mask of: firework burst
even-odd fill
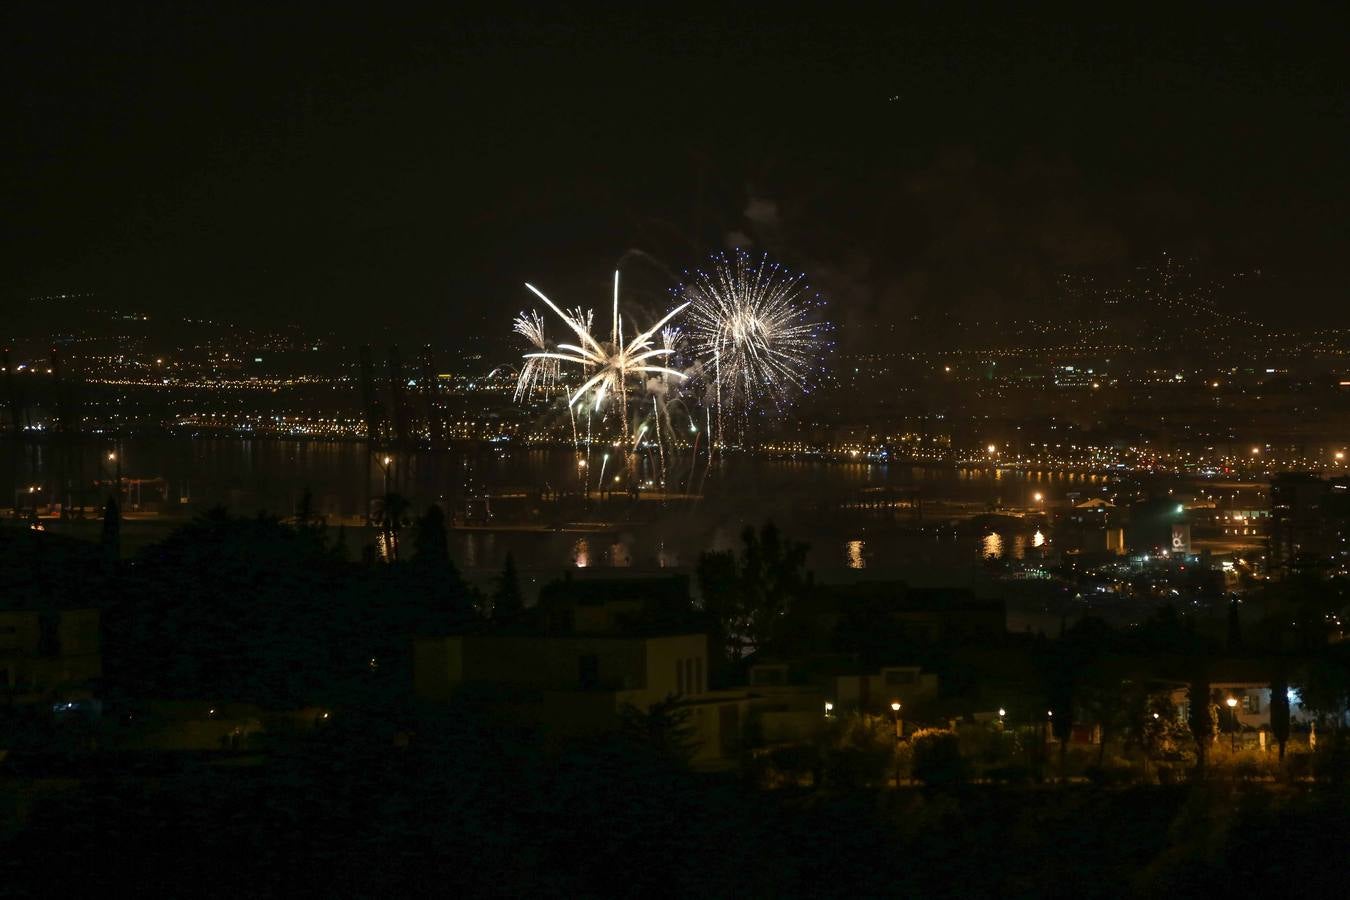
[[[550,394],[559,382],[561,371],[560,360],[549,358],[527,357],[518,375],[515,396],[517,401],[538,391],[546,395]],[[513,330],[524,338],[537,351],[547,351],[548,347],[543,318],[537,311],[519,313],[513,324]]]
[[[532,285],[525,285],[552,310],[577,337],[578,343],[558,343],[553,350],[545,349],[525,355],[526,366],[535,360],[574,364],[581,368],[582,382],[569,398],[569,405],[574,405],[589,392],[593,392],[592,409],[601,409],[606,395],[621,396],[621,410],[626,418],[627,389],[635,382],[640,384],[648,375],[683,380],[686,376],[681,372],[662,364],[674,351],[669,347],[653,347],[653,336],[688,304],[682,304],[669,312],[653,326],[630,340],[625,340],[623,319],[619,311],[619,274],[615,271],[611,331],[608,342],[597,339],[592,332],[592,315],[578,310],[566,313]]]
[[[757,259],[740,250],[731,255],[717,254],[711,259],[711,272],[698,271],[677,291],[690,307],[687,319],[689,348],[700,364],[711,402],[720,419],[724,408],[742,434],[750,415],[771,406],[781,412],[797,395],[809,391],[827,342],[828,326],[818,315],[824,301],[809,289],[804,275],[790,273],[764,256]]]

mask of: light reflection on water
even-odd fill
[[[1054,472],[912,466],[838,465],[806,459],[776,460],[729,456],[700,477],[703,498],[696,510],[675,506],[618,528],[581,534],[546,527],[554,523],[546,506],[522,501],[493,507],[498,519],[451,532],[451,558],[464,570],[498,571],[508,551],[522,568],[558,571],[562,566],[655,568],[694,567],[702,550],[740,549],[740,530],[772,518],[786,536],[809,543],[812,569],[867,568],[873,572],[913,565],[965,565],[979,557],[1031,554],[1048,545],[1048,536],[1029,534],[1018,541],[1012,533],[969,536],[877,528],[875,516],[864,532],[853,515],[820,515],[835,501],[875,487],[917,492],[934,517],[1000,505],[1003,497],[1025,498],[1032,484],[1050,500],[1072,485],[1110,483],[1107,477]],[[384,555],[374,530],[353,525],[384,488],[384,473],[359,444],[211,438],[148,438],[117,441],[125,477],[166,479],[164,506],[174,518],[197,514],[219,502],[237,514],[253,516],[260,508],[287,515],[310,488],[316,508],[332,522],[345,517],[354,547]],[[507,452],[408,454],[395,463],[389,488],[409,496],[417,511],[436,501],[461,524],[470,498],[493,492],[524,494],[544,484],[557,491],[578,490],[584,471],[570,450],[514,449]],[[36,461],[0,441],[0,487],[39,481],[51,465],[42,454]],[[106,446],[91,440],[72,467],[87,480],[107,476]],[[143,542],[157,538],[171,527],[167,523],[136,538]],[[608,511],[597,508],[585,521],[607,521]],[[521,522],[545,527],[520,530]]]

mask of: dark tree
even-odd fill
[[[331,552],[332,555],[336,561],[344,563],[350,561],[350,549],[348,543],[348,536],[344,525],[339,525]]]
[[[434,504],[427,509],[425,514],[417,519],[414,543],[414,558],[417,562],[425,564],[448,565],[450,561],[448,542],[448,533],[444,514],[439,506]]]
[[[1303,679],[1298,686],[1302,706],[1314,715],[1319,725],[1327,724],[1340,729],[1347,708],[1350,704],[1350,669],[1331,648],[1323,647],[1310,661],[1305,670]]]
[[[1211,738],[1214,732],[1214,725],[1211,713],[1211,694],[1208,678],[1198,675],[1191,683],[1188,690],[1189,715],[1188,720],[1189,727],[1196,744],[1197,760],[1196,767],[1198,776],[1203,777]]]
[[[1242,650],[1243,642],[1238,602],[1235,598],[1229,602],[1227,625],[1227,647],[1230,653]]]
[[[492,618],[497,619],[507,619],[520,615],[524,610],[524,600],[513,555],[509,551],[506,555],[502,571],[498,579],[492,598]]]
[[[693,726],[689,723],[690,713],[675,697],[668,697],[645,710],[626,703],[619,711],[620,735],[625,741],[662,759],[679,766],[686,766],[692,759],[698,745]]]
[[[115,498],[110,496],[105,506],[100,542],[105,560],[110,564],[115,564],[119,561],[121,552],[120,537],[120,511]]]
[[[1283,761],[1287,742],[1290,732],[1290,704],[1288,695],[1289,687],[1282,669],[1271,682],[1270,716],[1272,733],[1278,745],[1279,761]]]
[[[747,527],[742,536],[743,545],[739,558],[731,552],[706,552],[699,558],[698,575],[705,610],[713,621],[730,660],[734,661],[772,644],[794,604],[806,591],[810,583],[805,571],[807,545],[782,539],[773,523],[766,523],[759,532]]]
[[[740,659],[740,639],[733,636],[733,630],[739,622],[741,599],[735,552],[728,551],[709,551],[701,554],[698,561],[696,574],[704,610],[713,626],[714,646],[721,649],[720,658]]]
[[[297,527],[304,529],[323,524],[315,514],[313,506],[313,497],[310,488],[306,487],[303,492],[301,499],[297,508],[295,519]]]

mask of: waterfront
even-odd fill
[[[92,508],[119,476],[125,485],[128,536],[144,533],[147,541],[186,517],[219,505],[237,514],[293,514],[308,489],[317,514],[358,527],[368,498],[389,489],[407,495],[417,507],[436,502],[453,514],[452,555],[464,569],[497,569],[509,550],[525,567],[687,567],[702,550],[734,547],[744,527],[772,520],[789,536],[812,544],[811,562],[819,571],[902,568],[917,560],[944,567],[975,566],[984,555],[1007,553],[1016,557],[1039,550],[1035,526],[977,533],[947,524],[997,510],[1035,511],[1068,498],[1101,494],[1112,483],[1103,475],[765,458],[736,454],[699,462],[691,489],[678,497],[633,502],[627,492],[603,495],[593,477],[587,494],[574,454],[564,449],[522,449],[487,444],[474,451],[415,452],[370,460],[363,445],[345,442],[159,437],[113,441],[86,440],[63,462],[47,447],[0,442],[0,476],[6,481],[5,495],[22,507],[31,506],[30,486],[49,494],[65,468],[72,484],[87,484],[83,503]]]

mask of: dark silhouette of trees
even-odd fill
[[[1211,711],[1210,685],[1207,676],[1197,674],[1188,687],[1188,726],[1195,741],[1197,754],[1196,767],[1197,775],[1202,778],[1205,772],[1210,743],[1214,733],[1214,723]]]
[[[967,773],[967,764],[960,752],[959,738],[955,732],[942,730],[919,731],[912,739],[913,750],[912,771],[913,777],[932,787],[956,785],[965,780]]]
[[[433,504],[414,522],[413,555],[410,563],[394,565],[392,573],[397,581],[401,577],[408,579],[422,612],[420,618],[410,627],[432,633],[442,633],[467,621],[474,615],[471,593],[450,557],[447,521],[441,507]]]
[[[731,661],[739,660],[749,653],[762,650],[772,645],[795,601],[803,596],[810,583],[805,571],[807,544],[784,540],[773,523],[767,523],[757,532],[748,526],[742,534],[742,548],[739,556],[729,552],[702,554],[698,567],[698,574],[705,610],[714,621],[717,635]]]
[[[1310,659],[1298,687],[1302,706],[1315,716],[1319,726],[1328,725],[1339,730],[1343,727],[1345,714],[1350,705],[1350,667],[1333,648],[1324,646]]]
[[[159,543],[146,548],[122,574],[107,606],[106,674],[132,694],[170,699],[224,698],[278,708],[371,699],[382,691],[390,698],[405,696],[410,675],[412,637],[417,634],[443,633],[461,626],[473,616],[470,592],[445,554],[439,563],[426,558],[366,568],[346,562],[325,543],[323,532],[314,526],[289,525],[273,517],[236,518],[217,508],[183,526]]]
[[[100,543],[105,561],[110,565],[115,566],[120,562],[121,554],[120,527],[120,511],[115,497],[110,496],[105,506],[100,539]]]
[[[1227,621],[1227,648],[1230,653],[1234,653],[1243,649],[1243,640],[1240,617],[1240,609],[1237,599],[1233,598],[1229,603]]]
[[[413,552],[415,561],[421,564],[438,565],[450,565],[450,560],[446,520],[443,512],[439,505],[432,504],[423,515],[416,520]]]
[[[491,614],[493,619],[509,619],[520,615],[524,610],[524,600],[513,554],[507,552],[502,571],[498,578],[492,597],[492,605]]]
[[[331,554],[336,561],[344,563],[350,561],[350,551],[347,531],[345,525],[339,525],[335,537],[333,545],[331,550]]]
[[[313,497],[312,492],[308,486],[303,491],[295,516],[296,526],[301,529],[322,528],[324,522],[323,518],[317,515],[314,510]]]
[[[653,754],[658,758],[681,767],[689,765],[698,747],[694,729],[690,722],[690,712],[677,697],[669,696],[651,705],[646,711],[627,703],[619,709],[619,737],[634,747]]]
[[[704,610],[713,624],[714,646],[722,659],[739,660],[742,647],[739,635],[733,636],[733,630],[738,627],[741,617],[741,597],[736,556],[733,551],[708,551],[701,554],[698,561],[696,573]]]
[[[1290,733],[1290,704],[1288,694],[1290,688],[1282,666],[1272,681],[1271,686],[1270,715],[1271,731],[1277,743],[1279,762],[1283,762],[1287,743]]]

